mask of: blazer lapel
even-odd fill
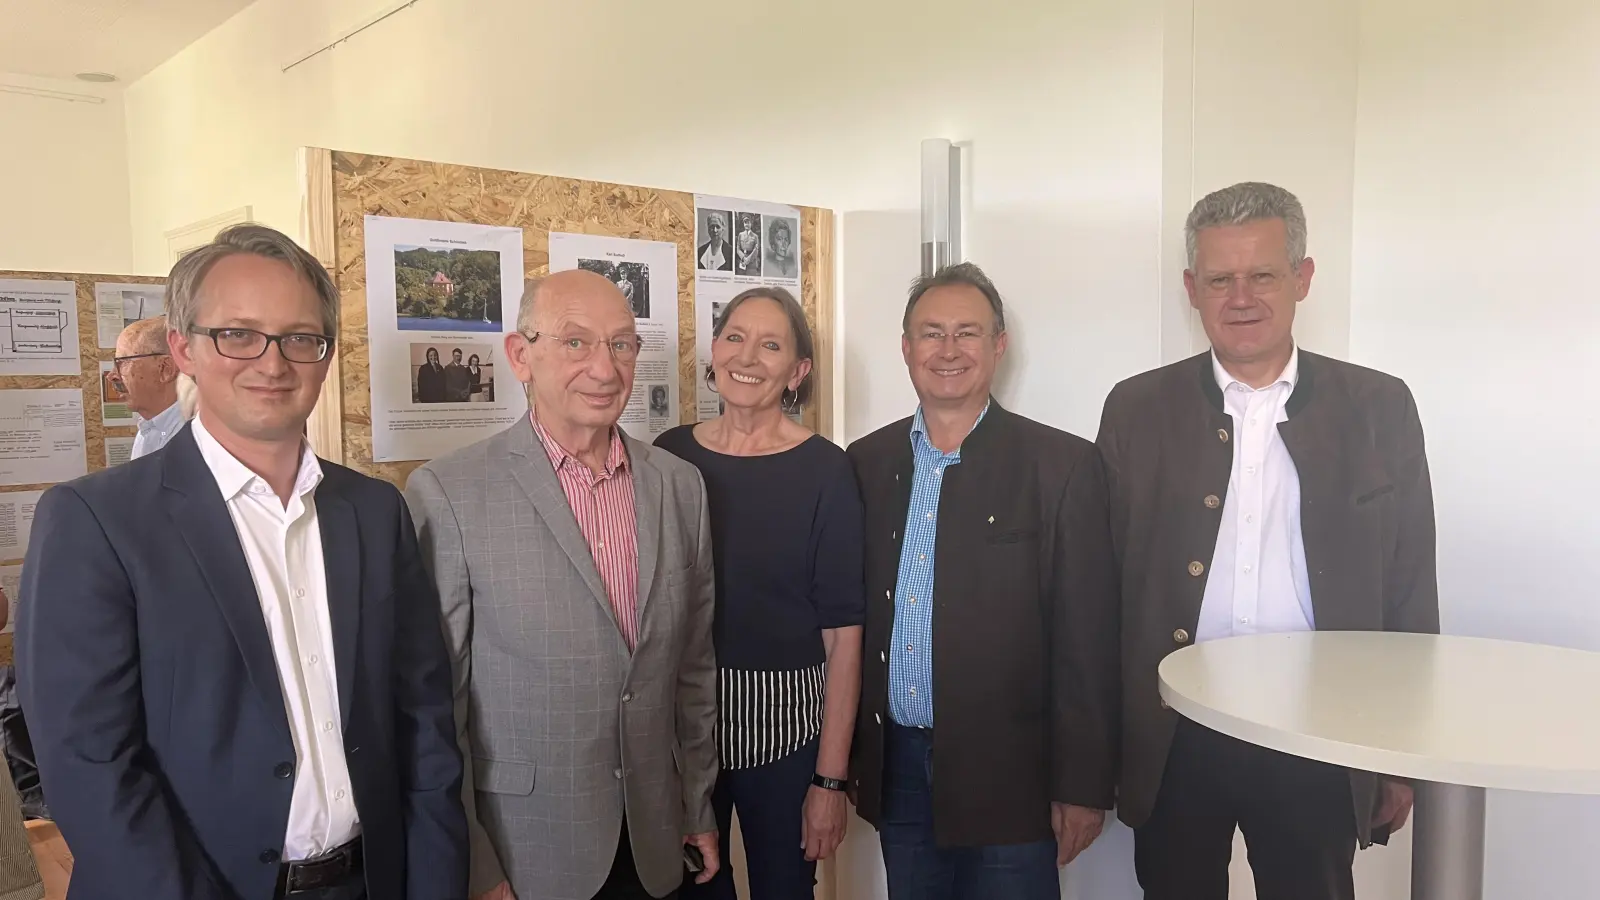
[[[163,483],[170,518],[191,552],[202,577],[225,618],[244,659],[248,676],[286,740],[291,737],[275,658],[254,582],[233,522],[213,476],[194,441],[191,430],[185,427],[171,442],[163,455]]]
[[[526,418],[509,431],[513,476],[521,490],[525,493],[597,601],[615,626],[616,617],[588,545],[584,538],[547,454]]]
[[[640,620],[639,633],[641,641],[644,633],[642,625],[645,607],[651,595],[660,547],[662,523],[663,488],[660,472],[645,459],[650,451],[631,438],[625,437],[635,497],[638,570],[637,614]]]
[[[346,728],[353,719],[353,687],[359,643],[361,596],[361,544],[358,519],[350,502],[329,487],[325,478],[314,497],[322,542],[329,614],[335,657],[340,709]]]

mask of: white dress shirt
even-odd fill
[[[193,425],[194,438],[219,487],[237,531],[254,582],[273,649],[297,761],[283,856],[289,862],[315,857],[348,842],[361,833],[343,743],[322,541],[313,494],[323,474],[309,443],[304,447],[293,493],[286,506],[268,485],[212,438],[197,415]]]
[[[131,459],[136,459],[162,448],[184,424],[181,402],[175,402],[153,418],[146,420],[140,416],[136,424],[137,432],[131,450]]]
[[[1201,641],[1246,634],[1309,631],[1315,627],[1301,526],[1301,491],[1297,470],[1276,426],[1287,420],[1286,405],[1299,376],[1297,347],[1275,383],[1255,390],[1230,376],[1213,355],[1213,373],[1222,392],[1225,408],[1234,421],[1233,462],[1195,639]]]
[[[704,254],[700,257],[701,267],[705,269],[718,270],[726,264],[726,258],[723,253],[728,244],[724,243],[715,247],[709,247]]]

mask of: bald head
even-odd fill
[[[145,419],[153,418],[178,401],[176,381],[179,372],[168,354],[167,321],[163,315],[136,321],[125,328],[117,338],[115,371],[123,387],[128,407]]]
[[[574,316],[613,319],[618,311],[631,323],[633,311],[615,282],[589,270],[575,269],[526,280],[518,318],[518,330],[528,334],[552,330],[553,323]]]
[[[125,327],[118,337],[116,343],[116,356],[124,357],[150,353],[167,353],[166,331],[167,327],[165,316],[157,316],[136,321]]]

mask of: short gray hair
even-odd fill
[[[195,325],[200,307],[200,290],[212,267],[225,258],[240,254],[249,254],[286,263],[315,289],[319,300],[324,333],[331,338],[337,338],[339,317],[339,294],[328,272],[318,260],[285,234],[263,225],[242,224],[230,227],[218,233],[212,242],[188,252],[176,263],[169,276],[165,298],[168,329],[187,335]]]
[[[1206,228],[1241,225],[1256,221],[1280,219],[1285,223],[1287,235],[1287,249],[1292,267],[1298,268],[1307,256],[1307,222],[1302,204],[1295,195],[1283,188],[1268,183],[1244,182],[1208,194],[1195,205],[1187,219],[1185,230],[1188,268],[1192,271],[1196,263],[1199,232]]]
[[[996,336],[1006,331],[1003,301],[995,285],[979,266],[970,262],[961,262],[943,267],[932,274],[920,276],[912,282],[902,321],[903,332],[909,334],[909,325],[915,306],[928,291],[939,287],[966,286],[978,290],[986,299],[992,308]]]
[[[534,331],[535,307],[536,296],[542,286],[546,276],[525,279],[516,322],[517,330],[522,333],[525,337]]]

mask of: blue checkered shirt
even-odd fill
[[[933,727],[932,626],[937,519],[944,469],[961,462],[961,448],[944,454],[928,441],[923,411],[918,408],[909,434],[914,458],[914,475],[895,592],[895,614],[889,664],[889,710],[892,720],[904,726],[927,728]],[[987,404],[974,425],[981,421],[988,410]]]

